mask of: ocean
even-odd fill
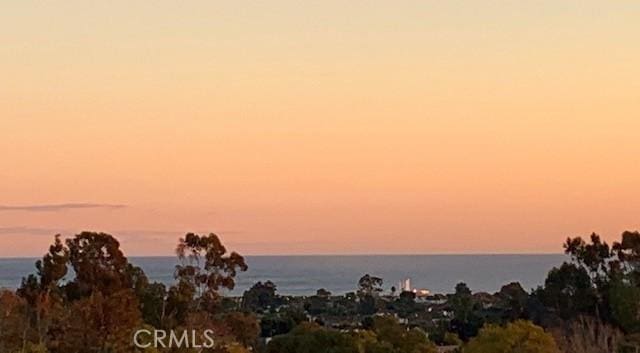
[[[409,277],[413,288],[429,289],[432,293],[451,293],[458,282],[464,282],[474,291],[494,292],[499,290],[502,285],[515,281],[520,282],[525,290],[531,290],[542,284],[549,270],[568,259],[563,255],[348,255],[344,256],[246,256],[249,271],[238,273],[235,290],[225,293],[229,295],[240,295],[255,282],[270,280],[275,283],[279,294],[294,295],[313,295],[317,289],[324,288],[335,294],[341,294],[355,290],[359,278],[366,273],[383,278],[385,291],[396,285],[401,281]],[[34,263],[36,259],[18,258],[0,258],[0,287],[13,289],[19,286],[22,277],[35,272]],[[173,282],[173,275],[176,257],[129,257],[131,262],[141,267],[152,281],[159,281],[169,285]]]

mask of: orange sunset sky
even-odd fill
[[[640,1],[265,1],[20,1],[0,4],[0,256],[40,256],[57,232],[69,236],[80,230],[101,230],[117,235],[128,255],[171,255],[178,236],[187,231],[218,232],[229,247],[244,254],[403,253],[521,253],[560,252],[564,238],[597,231],[610,241],[624,230],[640,228]]]

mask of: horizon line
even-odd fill
[[[455,252],[453,253],[328,253],[306,254],[249,254],[247,255],[239,254],[244,257],[341,257],[360,256],[358,257],[393,256],[518,256],[565,255],[563,252],[540,252],[536,253],[532,252],[498,252],[494,253],[488,252],[477,252],[463,253]],[[169,258],[176,257],[176,255],[124,255],[128,258]],[[43,256],[0,256],[0,260],[7,259],[37,259]]]

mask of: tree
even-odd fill
[[[612,319],[627,333],[636,333],[640,332],[640,232],[634,232],[626,231],[622,234],[620,242],[614,242],[612,246],[612,252],[618,259],[611,264],[612,270],[610,274],[610,282],[608,288],[607,298]]]
[[[545,283],[545,289],[538,291],[539,296],[545,304],[565,318],[574,317],[581,314],[593,314],[599,319],[618,325],[627,332],[635,332],[640,330],[640,233],[627,231],[622,234],[620,242],[614,242],[612,248],[596,234],[591,234],[589,243],[579,237],[567,239],[564,246],[566,253],[571,255],[573,263],[564,265],[559,269],[552,269]]]
[[[61,245],[57,238],[48,255],[38,267],[40,273],[58,273],[52,276],[41,275],[41,279],[52,278],[51,284],[62,274],[64,254],[68,253],[68,262],[73,268],[75,276],[69,283],[64,286],[65,296],[64,311],[59,315],[55,316],[48,330],[47,348],[53,353],[59,352],[64,353],[83,352],[84,347],[94,347],[95,352],[121,352],[131,345],[130,339],[134,330],[141,322],[141,318],[137,292],[148,282],[142,270],[130,264],[120,248],[119,242],[111,235],[105,233],[83,232],[66,241],[66,251]],[[52,249],[61,256],[52,256]],[[52,270],[59,267],[58,271]]]
[[[525,318],[526,314],[526,308],[529,297],[528,293],[526,292],[518,282],[513,282],[503,286],[497,294],[498,297],[504,310],[503,319],[507,321],[512,321]]]
[[[331,311],[333,315],[340,316],[353,316],[358,314],[358,298],[356,294],[352,292],[350,292],[341,296],[337,296],[332,302]]]
[[[331,292],[323,288],[321,288],[316,291],[316,296],[324,298],[329,298],[332,294]]]
[[[158,328],[162,327],[165,315],[167,291],[165,285],[161,283],[155,282],[145,287],[143,291],[138,296],[142,317],[144,322]]]
[[[267,347],[266,353],[435,353],[436,349],[434,344],[429,341],[425,333],[418,329],[407,329],[391,317],[373,317],[372,330],[347,333],[321,327],[315,324],[309,323],[301,324],[288,334],[274,337]]]
[[[393,348],[390,352],[399,353],[411,353],[415,352],[426,353],[436,353],[435,345],[429,340],[427,334],[418,328],[408,329],[402,325],[392,316],[377,316],[373,318],[372,331],[376,334],[376,338],[380,346],[385,346]]]
[[[363,296],[372,295],[376,295],[382,292],[382,286],[383,282],[382,278],[377,277],[369,275],[370,274],[366,274],[358,280],[358,293]]]
[[[135,275],[143,272],[133,267],[128,261],[121,250],[117,239],[107,233],[82,232],[74,237],[66,240],[69,256],[69,262],[73,268],[75,275],[74,279],[66,286],[66,295],[72,300],[88,297],[93,293],[97,291],[104,295],[110,295],[124,289],[133,289],[136,281]]]
[[[586,269],[569,263],[564,263],[558,268],[553,268],[549,273],[545,281],[544,287],[538,288],[534,294],[544,305],[565,320],[581,314],[594,314],[597,303],[597,295],[596,290],[593,286],[589,275]]]
[[[640,270],[640,231],[624,231],[621,236],[621,242],[613,242],[612,250],[619,256],[621,261],[627,262],[631,265],[631,269],[636,269]]]
[[[626,231],[622,234],[620,242],[614,242],[612,246],[612,252],[616,255],[618,260],[622,265],[624,271],[629,274],[629,279],[635,286],[640,286],[640,232],[636,231],[634,232]]]
[[[357,341],[350,335],[338,331],[326,329],[311,323],[304,323],[297,327],[287,335],[278,336],[273,338],[269,343],[266,350],[267,353],[360,353]]]
[[[307,312],[312,315],[319,315],[327,312],[329,308],[329,298],[332,294],[330,292],[324,289],[318,289],[315,295],[310,297],[305,300],[304,307]]]
[[[235,285],[235,277],[238,271],[247,271],[247,266],[243,257],[235,252],[227,254],[227,250],[222,244],[218,236],[212,232],[206,236],[201,236],[193,233],[189,233],[180,239],[176,251],[180,264],[176,268],[174,275],[178,282],[176,286],[172,287],[169,292],[170,301],[172,305],[173,314],[184,318],[185,313],[177,311],[188,309],[189,303],[195,299],[194,307],[195,311],[203,308],[209,311],[214,311],[218,304],[220,299],[218,292],[221,289],[233,289]]]
[[[442,342],[444,345],[451,346],[459,346],[463,343],[456,333],[449,332],[445,332],[443,338]]]
[[[461,282],[456,285],[454,294],[449,299],[449,303],[453,312],[454,317],[451,321],[451,329],[456,332],[457,332],[460,337],[465,340],[476,335],[479,329],[484,323],[481,317],[480,317],[474,313],[475,302],[471,291],[465,283]]]
[[[17,293],[27,303],[25,315],[30,327],[24,331],[24,347],[46,347],[51,352],[74,352],[75,347],[84,347],[90,336],[92,345],[99,352],[129,345],[128,339],[134,326],[138,324],[140,316],[136,294],[136,286],[147,281],[142,271],[130,264],[120,249],[118,241],[110,235],[103,233],[83,232],[63,242],[58,234],[42,259],[36,262],[36,274],[24,278]],[[74,277],[65,284],[61,284],[67,273],[70,265],[73,269]]]
[[[50,341],[47,347],[51,353],[87,353],[87,347],[92,347],[91,352],[103,353],[114,352],[129,352],[131,345],[131,337],[141,323],[140,315],[137,298],[132,290],[121,290],[107,296],[99,291],[93,292],[90,296],[76,300],[68,306],[61,316],[57,317],[50,333]]]
[[[235,341],[241,344],[245,347],[253,347],[256,345],[259,335],[260,328],[256,319],[255,315],[246,313],[233,312],[224,316],[223,321],[225,325],[229,330],[231,335],[234,337]]]
[[[228,254],[215,235],[203,237],[189,234],[179,242],[178,251],[181,262],[176,271],[177,284],[168,291],[162,283],[150,283],[142,269],[131,264],[124,255],[117,239],[107,233],[83,232],[63,242],[58,235],[43,258],[36,262],[36,273],[23,278],[22,283],[16,294],[0,291],[0,352],[43,353],[132,353],[132,334],[137,328],[216,329],[217,352],[226,347],[239,352],[244,351],[238,343],[252,345],[257,335],[258,325],[253,315],[236,313],[225,315],[201,309],[218,297],[217,291],[222,288],[233,288],[236,270],[246,270],[244,259],[236,253]],[[169,315],[170,320],[165,320],[167,312],[185,314],[177,320],[177,315]],[[68,272],[75,276],[67,279]]]
[[[571,256],[574,262],[588,270],[594,283],[597,285],[604,281],[609,269],[608,262],[612,255],[610,247],[606,242],[602,241],[599,235],[592,233],[590,237],[591,243],[587,243],[580,237],[572,238],[568,238],[564,245],[565,253]]]
[[[621,340],[621,330],[630,335],[640,331],[640,274],[637,269],[640,262],[640,233],[627,231],[622,234],[620,242],[614,242],[611,247],[596,234],[592,233],[588,242],[579,237],[575,238],[568,238],[564,245],[565,252],[571,256],[572,261],[550,271],[545,282],[545,286],[536,290],[532,296],[545,306],[549,312],[556,314],[565,321],[552,323],[551,315],[541,315],[538,320],[553,328],[559,343],[564,349],[578,350],[587,349],[591,351],[606,350],[612,351]],[[634,340],[626,340],[628,345]]]
[[[560,352],[552,336],[544,331],[541,327],[535,325],[530,322],[520,320],[515,322],[507,324],[505,327],[493,325],[488,325],[482,328],[477,337],[473,338],[464,348],[464,353],[558,353]]]
[[[402,291],[398,297],[388,306],[391,308],[401,317],[407,317],[418,310],[418,308],[415,301],[416,295],[413,291]]]
[[[0,290],[0,352],[19,352],[27,342],[28,337],[26,337],[29,329],[29,321],[27,317],[27,306],[24,299],[7,290]]]
[[[68,271],[69,252],[62,242],[59,234],[54,236],[54,243],[49,247],[49,251],[45,254],[41,260],[36,261],[36,275],[31,274],[22,280],[21,285],[15,293],[27,302],[26,314],[31,324],[30,330],[35,336],[35,340],[41,345],[45,343],[46,339],[46,334],[49,328],[51,317],[56,315],[56,312],[62,309],[63,295],[59,285],[60,281],[65,277]]]
[[[243,293],[242,304],[244,308],[254,311],[266,309],[277,304],[276,286],[272,281],[261,282],[259,281]]]
[[[455,292],[450,299],[451,306],[454,312],[454,317],[459,320],[463,322],[468,321],[472,311],[474,303],[473,302],[472,292],[465,283],[462,282],[457,284],[455,288]]]
[[[611,276],[618,272],[619,264],[612,259],[613,254],[609,245],[601,239],[597,233],[590,234],[590,242],[587,242],[580,237],[571,238],[567,238],[564,245],[565,253],[571,256],[572,260],[572,266],[582,269],[590,276],[590,286],[594,287],[594,290],[587,291],[589,295],[593,294],[595,298],[595,302],[593,306],[593,314],[598,318],[610,320],[610,316],[607,303],[608,288],[610,284]],[[572,269],[571,271],[579,275],[579,270]],[[566,294],[572,295],[571,292]],[[571,270],[567,267],[566,270]]]
[[[54,243],[49,248],[48,253],[44,255],[42,260],[38,260],[35,265],[39,279],[40,289],[45,291],[49,291],[58,286],[60,280],[64,278],[68,272],[69,250],[65,247],[60,239],[60,233],[54,236]]]
[[[261,337],[271,337],[288,333],[301,323],[308,322],[307,316],[302,311],[292,308],[275,313],[269,313],[263,316],[260,322],[260,327]]]
[[[611,314],[616,323],[626,332],[640,332],[640,288],[619,281],[612,284],[609,290],[609,309],[611,310]]]
[[[358,289],[357,293],[359,298],[358,310],[361,315],[373,315],[377,310],[377,299],[380,292],[382,292],[382,286],[383,282],[382,278],[377,277],[366,274],[358,280]]]

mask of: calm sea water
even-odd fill
[[[457,282],[464,281],[474,291],[496,292],[504,284],[514,281],[519,281],[526,290],[532,289],[542,284],[548,271],[567,259],[563,255],[382,255],[379,256],[246,256],[249,271],[238,274],[236,288],[229,294],[238,295],[257,281],[273,280],[281,294],[300,295],[313,294],[319,288],[327,289],[335,294],[339,294],[355,290],[359,278],[366,273],[384,278],[384,286],[388,289],[403,279],[410,278],[414,288],[426,288],[436,293],[451,293]],[[143,269],[150,279],[168,284],[173,283],[173,272],[176,261],[174,257],[134,257],[129,260]],[[30,273],[34,273],[34,259],[0,259],[0,287],[13,288],[19,286],[21,278]]]

